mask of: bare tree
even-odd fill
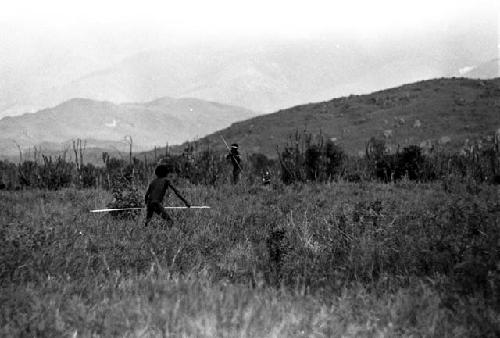
[[[78,138],[76,141],[74,139],[72,142],[73,147],[73,151],[75,155],[75,161],[76,167],[78,174],[79,182],[81,182],[82,177],[81,170],[82,172],[83,162],[83,155],[86,148],[86,144],[87,144],[86,140],[84,141]]]
[[[132,154],[133,140],[131,136],[130,135],[126,135],[124,139],[129,145],[129,163],[132,164]]]
[[[18,149],[19,153],[20,164],[21,162],[22,164],[22,160],[23,154],[21,146],[14,140],[12,140],[15,144]]]

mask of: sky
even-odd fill
[[[34,1],[20,0],[3,5],[0,14],[0,23],[12,30],[20,30],[34,36],[47,34],[59,39],[98,37],[103,31],[118,35],[135,31],[155,33],[150,39],[158,38],[163,39],[168,36],[191,40],[197,40],[211,38],[236,38],[256,36],[267,36],[290,37],[349,32],[350,35],[367,38],[382,37],[389,35],[431,32],[436,29],[453,25],[458,21],[470,20],[475,21],[486,15],[497,14],[499,6],[492,0],[421,0],[417,1],[391,0],[370,1],[366,0],[336,1],[253,0],[249,1],[227,0],[179,0],[173,1],[90,0],[84,1],[56,0]]]
[[[240,1],[236,0],[145,0],[141,1],[123,0],[88,0],[84,1],[62,0],[17,0],[2,4],[0,14],[0,67],[22,60],[22,54],[29,58],[32,50],[35,55],[67,48],[94,58],[98,64],[106,61],[111,64],[130,53],[155,48],[174,43],[192,43],[242,40],[255,38],[260,39],[312,38],[335,35],[359,40],[368,44],[393,38],[446,34],[471,22],[475,31],[498,30],[499,6],[495,0],[376,0],[325,1],[265,0]]]

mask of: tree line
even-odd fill
[[[296,132],[283,146],[276,148],[277,158],[270,158],[262,154],[256,153],[244,157],[243,168],[244,181],[251,184],[261,182],[264,174],[270,175],[272,183],[292,184],[298,182],[320,181],[320,182],[341,180],[353,182],[370,181],[393,182],[404,179],[422,182],[441,180],[468,180],[480,183],[500,184],[500,152],[497,144],[490,142],[453,152],[442,149],[424,149],[417,145],[412,145],[399,148],[394,152],[389,152],[383,139],[372,138],[367,142],[364,156],[353,156],[346,153],[340,145],[322,136]],[[108,153],[102,152],[102,165],[98,166],[91,163],[85,163],[85,150],[82,142],[78,139],[74,144],[75,157],[72,161],[67,159],[65,154],[55,156],[39,155],[36,159],[14,163],[7,161],[0,161],[0,188],[10,190],[29,189],[33,188],[55,190],[68,187],[113,189],[116,181],[125,182],[132,182],[136,185],[146,185],[151,178],[155,167],[160,163],[166,164],[177,179],[185,180],[193,184],[218,185],[228,182],[230,175],[230,166],[224,153],[205,148],[197,142],[188,143],[180,154],[167,154],[152,159],[145,156],[141,159],[130,153],[129,159],[111,157]]]

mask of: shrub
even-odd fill
[[[140,208],[144,206],[143,197],[135,186],[132,178],[129,176],[114,175],[112,183],[112,194],[113,198],[112,202],[108,204],[108,208],[114,208],[118,209],[127,208]],[[110,213],[113,217],[121,219],[134,218],[140,214],[140,210],[128,210],[124,211],[114,211]]]

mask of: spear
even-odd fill
[[[221,138],[225,145],[227,149],[231,152],[231,150],[228,145],[227,143],[222,135],[220,135]],[[231,155],[236,163],[237,163],[238,167],[239,168],[241,172],[243,172],[242,168],[237,160],[236,160],[232,154]]]
[[[135,210],[139,210],[146,209],[143,207],[133,207],[131,208],[116,208],[98,209],[90,210],[91,213],[98,213],[116,211]],[[192,206],[188,207],[184,206],[167,206],[169,207],[164,207],[164,209],[210,209],[210,207],[208,206]]]

